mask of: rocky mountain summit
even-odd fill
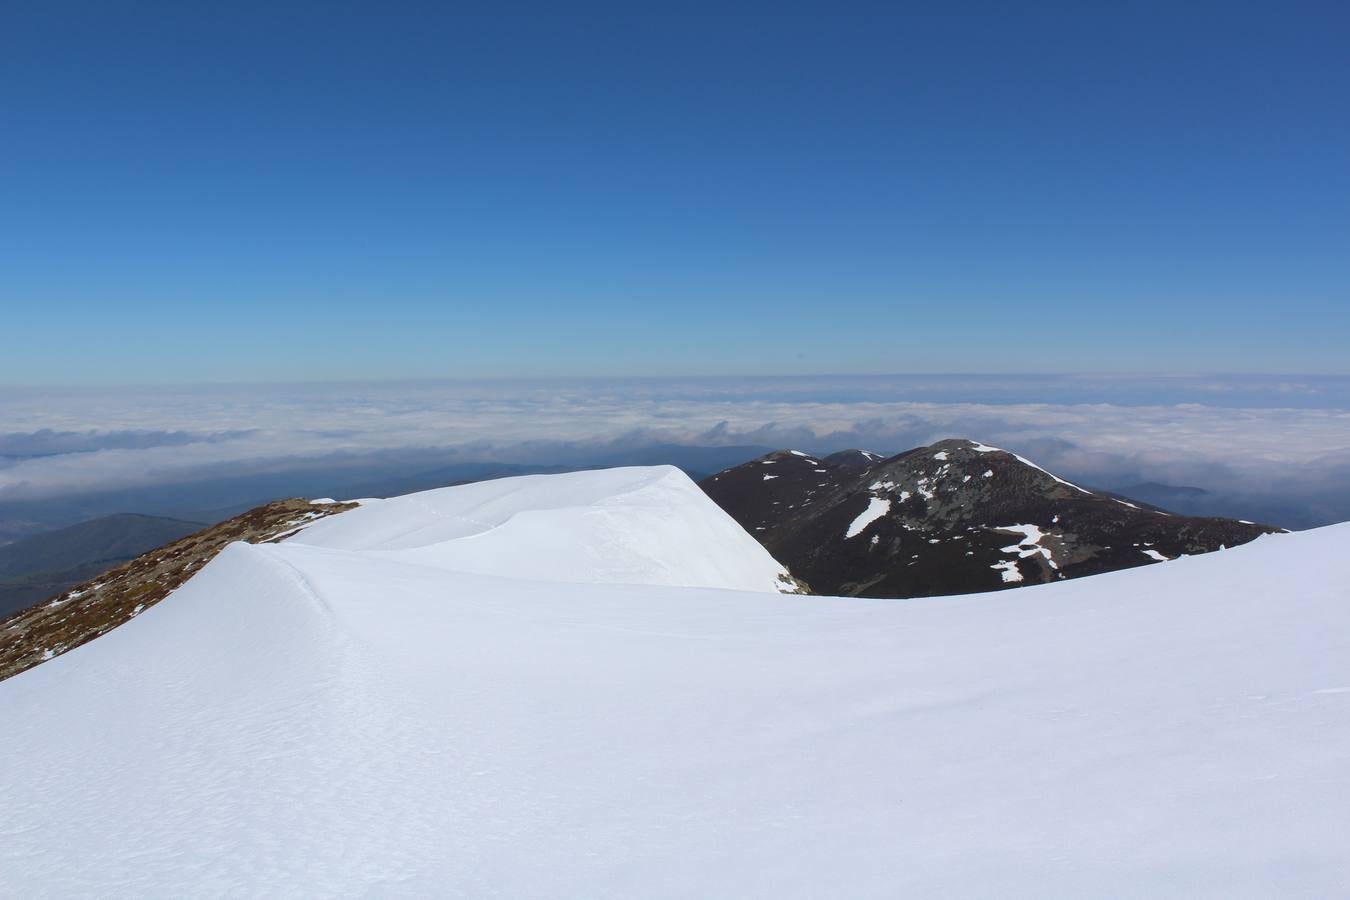
[[[820,457],[796,450],[780,450],[703,480],[703,490],[796,575],[818,593],[897,598],[979,592],[1101,573],[1234,546],[1280,529],[1232,519],[1186,517],[1116,495],[1091,491],[1056,476],[1014,453],[966,439],[951,439],[886,458],[854,449]]]

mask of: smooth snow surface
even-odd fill
[[[455,571],[544,580],[693,586],[772,591],[786,570],[677,468],[662,466],[508,478],[440,489],[384,500],[367,500],[357,509],[313,523],[290,543],[363,552],[368,555]]]
[[[232,545],[174,595],[104,637],[0,684],[0,896],[864,897],[1345,896],[1350,873],[1350,584],[1343,575],[1350,525],[1264,538],[1236,549],[1084,579],[991,594],[902,601],[795,596],[661,585],[553,582],[458,572],[431,549],[492,537],[546,497],[541,514],[575,510],[567,523],[599,540],[621,521],[638,530],[614,544],[653,554],[647,535],[687,535],[652,571],[670,576],[681,554],[717,554],[725,537],[694,502],[647,506],[641,492],[675,490],[676,481],[630,473],[478,487],[478,505],[421,495],[340,514],[285,545]],[[515,544],[516,565],[532,579],[544,574],[529,543]]]

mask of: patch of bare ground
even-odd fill
[[[303,499],[288,499],[269,503],[149,552],[54,597],[0,620],[0,681],[10,677],[101,636],[164,599],[232,542],[264,543],[282,541],[315,520],[354,508],[354,503],[315,504]]]

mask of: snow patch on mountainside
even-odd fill
[[[1021,463],[1039,471],[1048,476],[1057,482],[1087,495],[1091,495],[1091,492],[1052,473],[1026,458],[1017,454],[975,441],[970,441],[971,450],[982,453],[988,453],[999,452],[1008,453]],[[986,476],[993,473],[989,472]]]
[[[1084,494],[1091,495],[1091,492],[1056,475],[1048,471],[1026,458],[1016,454],[1011,454],[1021,463],[1039,471],[1053,479],[1055,481],[1071,488]]]
[[[869,501],[867,508],[854,519],[847,528],[845,538],[852,538],[862,533],[873,522],[887,515],[890,511],[892,503],[891,498],[881,497],[871,497]]]
[[[1054,559],[1051,550],[1040,543],[1047,536],[1038,525],[1030,524],[1020,524],[995,527],[994,531],[1005,531],[1023,535],[1019,543],[1001,548],[1004,553],[1016,553],[1022,558],[1041,555],[1052,569],[1058,569],[1058,565]],[[1020,580],[1020,576],[1016,579],[1008,578],[1008,570],[1004,569],[1004,581]]]
[[[991,565],[990,568],[1000,572],[1003,583],[1015,583],[1023,581],[1023,577],[1018,568],[1015,560],[1002,560]]]

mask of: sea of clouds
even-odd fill
[[[437,461],[580,465],[615,450],[655,445],[797,447],[820,453],[855,446],[889,454],[946,437],[970,437],[1016,451],[1073,480],[1108,487],[1151,481],[1231,493],[1317,497],[1350,493],[1350,379],[1186,376],[858,376],[854,377],[345,383],[122,388],[13,388],[0,390],[0,501],[25,500],[257,472],[277,472],[324,464],[402,458],[417,466]]]

